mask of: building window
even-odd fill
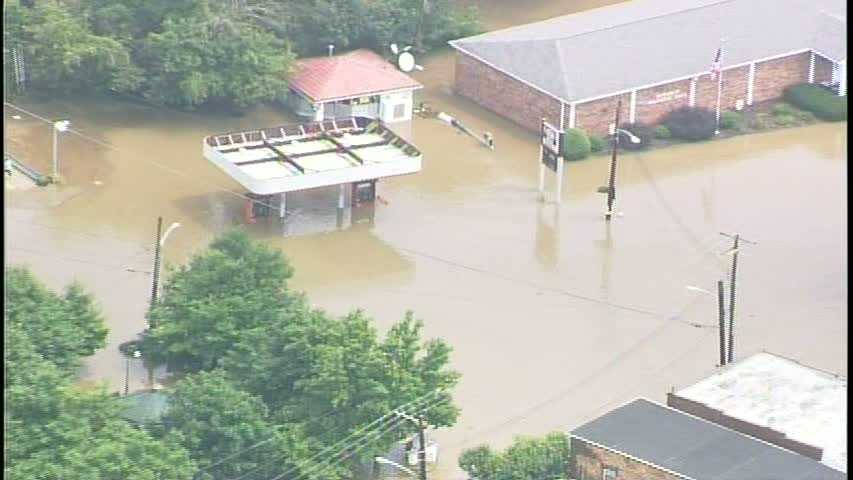
[[[399,104],[395,105],[394,110],[394,118],[396,119],[400,119],[404,117],[405,115],[405,104],[400,103],[402,104]]]
[[[604,466],[606,467],[602,467],[602,480],[616,480],[618,476],[618,470],[612,467],[608,467]]]

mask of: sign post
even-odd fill
[[[557,128],[550,124],[543,118],[541,122],[540,137],[540,174],[539,189],[541,198],[544,202],[544,180],[546,167],[554,172],[557,177],[556,191],[557,203],[561,203],[561,195],[564,167],[564,163],[561,154],[561,148],[565,138],[565,132]]]

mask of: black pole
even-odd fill
[[[731,363],[734,359],[734,326],[735,304],[736,283],[737,265],[739,242],[740,238],[739,234],[735,234],[732,258],[732,264],[730,284],[729,319],[728,340],[728,350],[727,363]]]
[[[126,374],[124,388],[124,396],[127,396],[129,392],[129,385],[130,363],[130,357],[126,357]]]
[[[156,305],[158,292],[160,267],[161,240],[162,230],[162,217],[158,217],[157,228],[157,232],[155,244],[155,253],[153,275],[153,280],[151,296],[151,302],[150,307],[152,308]],[[152,323],[151,328],[155,327]]]
[[[620,95],[617,104],[615,119],[614,136],[612,144],[612,152],[608,187],[607,206],[607,210],[605,214],[605,219],[609,221],[611,217],[613,203],[615,199],[615,177],[617,158],[617,154],[619,146],[619,130],[620,116],[622,100]]]
[[[426,459],[425,427],[423,420],[419,424],[419,437],[420,447],[418,455],[419,456],[420,474],[420,480],[427,480]]]
[[[719,325],[719,339],[720,361],[720,366],[726,365],[725,344],[725,316],[724,293],[724,282],[720,279],[717,283],[718,289],[718,303]]]

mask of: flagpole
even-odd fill
[[[715,128],[715,135],[719,135],[720,131],[721,103],[722,90],[723,84],[723,70],[722,65],[723,49],[723,45],[724,39],[721,39],[720,44],[719,56],[718,77],[717,98],[716,105]]]

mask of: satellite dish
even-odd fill
[[[397,60],[397,64],[400,70],[404,72],[408,73],[414,70],[416,66],[415,60],[414,56],[410,53],[404,51],[399,54]]]

